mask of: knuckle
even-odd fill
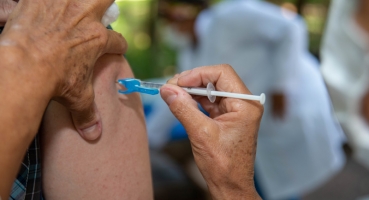
[[[223,70],[228,71],[234,71],[233,67],[231,65],[227,64],[222,64],[219,66],[223,68]]]
[[[121,42],[123,47],[123,51],[125,52],[126,51],[128,47],[128,43],[124,36],[120,33],[114,31],[112,32],[116,32],[115,33]]]
[[[108,30],[108,42],[110,39],[110,43],[113,43],[118,44],[114,46],[119,46],[119,50],[121,53],[125,53],[127,51],[128,45],[127,41],[126,40],[122,34],[112,30]]]
[[[213,129],[207,126],[202,126],[199,130],[199,131],[202,135],[202,136],[207,138],[211,138],[211,136],[213,133]]]
[[[126,43],[126,41],[122,34],[118,32],[111,30],[109,30],[111,33],[115,35],[115,37],[119,38],[122,42]]]

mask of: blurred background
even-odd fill
[[[158,16],[158,0],[116,0],[121,12],[120,16],[116,22],[112,24],[113,29],[124,35],[129,44],[129,48],[126,56],[130,63],[137,78],[145,79],[161,77],[171,75],[175,73],[176,59],[176,55],[175,51],[166,45],[160,37],[160,32],[163,27],[163,22]],[[270,2],[294,11],[302,15],[306,21],[309,33],[309,49],[313,55],[319,57],[319,49],[323,31],[327,16],[330,0],[268,0]],[[213,0],[209,3],[214,4],[220,1]]]
[[[293,166],[287,164],[283,165],[276,162],[274,167],[271,157],[256,161],[263,167],[256,166],[256,175],[255,180],[258,191],[264,199],[284,199],[288,200],[299,199],[311,200],[316,199],[333,199],[340,200],[353,199],[362,200],[369,199],[369,170],[352,157],[352,148],[347,142],[345,138],[337,139],[341,131],[335,116],[327,116],[333,112],[328,96],[323,100],[324,108],[328,111],[324,114],[310,115],[306,114],[308,118],[314,118],[318,121],[327,120],[327,124],[315,124],[326,131],[330,130],[338,135],[323,138],[312,136],[319,140],[327,140],[327,143],[311,142],[328,148],[322,150],[322,156],[318,159],[312,161],[316,162],[314,170],[322,168],[321,179],[311,182],[293,182],[283,178],[285,171],[281,169],[279,173],[279,178],[272,178],[273,174],[268,172],[275,167],[287,168]],[[206,185],[203,180],[193,161],[191,150],[185,131],[178,122],[167,120],[157,112],[161,109],[158,97],[143,96],[144,108],[147,117],[151,154],[155,199],[160,200],[172,199],[181,200],[210,199],[207,192]],[[168,23],[168,15],[163,17],[162,4],[157,0],[116,0],[121,14],[117,21],[112,24],[113,29],[123,34],[127,41],[129,47],[125,56],[129,62],[136,77],[143,80],[163,81],[174,74],[183,70],[178,64],[179,55],[178,50],[166,42],[164,37]],[[307,39],[306,50],[308,64],[319,68],[322,42],[328,19],[329,11],[332,2],[328,0],[266,0],[270,3],[287,10],[289,14],[295,13],[301,16],[307,27],[301,29],[306,32]],[[274,106],[278,105],[288,110],[288,105],[281,103],[288,99],[289,88],[285,95],[271,93],[269,95],[273,100],[270,104],[271,115],[283,115],[282,111],[274,110]],[[285,130],[291,130],[282,123],[278,124],[269,120],[267,115],[260,132],[274,130],[275,126]],[[170,129],[164,131],[167,133],[157,133],[155,128],[151,127],[150,124],[170,123]],[[271,141],[263,139],[263,134],[259,132],[260,154],[269,154],[263,145]],[[312,146],[297,143],[296,146],[284,150],[290,152],[302,148],[308,148],[317,149],[318,153],[310,155],[318,155],[320,150]],[[288,195],[274,195],[274,190],[278,190],[277,184],[273,185],[273,181],[282,185],[280,190],[286,190],[291,189]],[[322,88],[321,92],[324,97],[326,90],[320,76],[316,74],[318,86]],[[303,107],[303,105],[293,103],[298,97],[291,88],[291,104]],[[331,162],[322,162],[330,156],[335,158],[332,162],[335,167],[326,167]],[[209,6],[220,4],[221,0],[209,0]],[[294,190],[290,185],[299,184],[303,185]],[[334,140],[339,145],[338,149],[329,141]],[[305,168],[300,166],[301,170],[293,173],[304,173]],[[338,153],[324,154],[323,151],[335,151]],[[305,178],[311,175],[307,168]],[[304,176],[297,176],[296,181],[304,178]],[[282,159],[289,156],[281,156],[274,159]],[[318,133],[320,131],[311,129],[310,132]],[[310,71],[302,71],[301,74],[310,73]],[[309,83],[309,79],[299,78]],[[267,162],[270,169],[264,168]],[[333,171],[323,173],[324,169]],[[305,110],[302,115],[311,112]],[[302,156],[296,152],[295,157]],[[186,0],[191,3],[197,0]],[[316,100],[314,104],[322,104]],[[304,106],[309,109],[314,106]],[[270,177],[263,177],[265,173]],[[297,165],[303,165],[303,161]],[[266,104],[267,113],[269,108]],[[321,119],[316,115],[323,116]],[[342,161],[343,165],[337,164]],[[326,126],[331,128],[322,128]]]

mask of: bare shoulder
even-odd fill
[[[135,94],[125,96],[117,93],[119,85],[115,83],[117,78],[132,77],[132,72],[127,62],[122,56],[114,55],[106,55],[98,60],[93,78],[96,103],[102,119],[103,134],[97,141],[89,143],[83,140],[75,130],[69,112],[61,105],[55,102],[51,102],[45,114],[42,125],[43,179],[43,188],[46,199],[153,199],[147,139],[141,102],[139,96]]]

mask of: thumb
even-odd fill
[[[75,109],[71,112],[72,116],[72,119],[76,129],[81,136],[86,140],[95,140],[101,136],[102,132],[102,125],[100,116],[98,110],[94,101],[94,95],[92,87],[91,86],[92,93],[89,94],[87,98],[82,98],[80,99],[84,99],[80,105],[79,109]]]
[[[199,110],[196,101],[192,99],[190,95],[181,88],[177,86],[169,84],[165,84],[167,85],[162,86],[160,90],[161,96],[168,105],[171,111],[174,115],[182,124],[185,128],[190,138],[196,139],[201,139],[202,134],[198,134],[194,135],[193,133],[202,132],[200,131],[204,129],[208,129],[206,126],[213,122]]]

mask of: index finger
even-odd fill
[[[222,64],[223,65],[207,66],[195,68],[189,72],[185,72],[177,77],[177,83],[179,86],[190,87],[201,87],[206,86],[209,82],[213,84],[217,91],[221,91],[237,93],[250,94],[251,93],[237,74],[234,70],[230,65]]]
[[[251,94],[248,89],[240,78],[230,65],[217,65],[213,66],[208,66],[196,68],[192,70],[184,72],[176,76],[171,80],[167,81],[170,83],[175,84],[179,86],[190,87],[204,87],[210,82],[214,84],[217,91],[222,91],[234,93]],[[263,107],[260,103],[254,101],[237,99],[235,98],[220,98],[218,102],[214,103],[210,103],[209,101],[202,101],[201,104],[213,117],[218,117],[222,116],[222,120],[229,119],[231,122],[235,114],[240,118],[245,119],[252,116],[252,118],[257,120],[260,119],[260,113],[262,113]]]

